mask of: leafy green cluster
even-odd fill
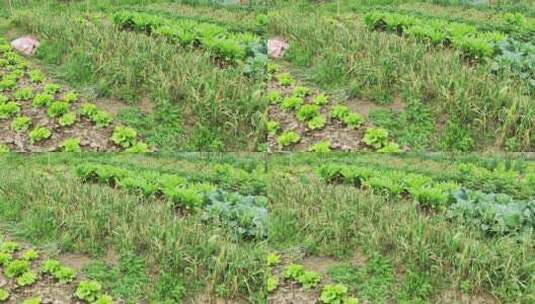
[[[311,289],[316,287],[321,281],[321,277],[319,273],[313,271],[309,271],[305,270],[304,266],[297,264],[289,264],[285,269],[283,273],[283,277],[287,280],[298,282],[305,289]]]
[[[287,147],[293,144],[297,143],[301,140],[301,136],[295,132],[291,131],[287,131],[283,133],[277,138],[277,142],[281,148]]]
[[[506,194],[489,194],[477,191],[472,191],[461,189],[453,193],[456,202],[448,208],[448,218],[473,226],[490,235],[494,235],[529,234],[535,232],[535,200],[533,199],[523,201],[514,199]]]
[[[29,134],[29,138],[31,143],[34,144],[38,142],[40,142],[49,138],[52,134],[50,130],[44,127],[35,127]]]
[[[452,192],[460,188],[459,185],[453,182],[436,182],[431,178],[424,175],[395,170],[382,170],[356,166],[351,166],[335,164],[320,166],[319,173],[323,180],[330,183],[341,183],[350,184],[359,187],[370,189],[375,192],[397,197],[404,195],[408,195],[422,206],[437,209],[444,209],[450,204],[454,202]]]
[[[171,19],[145,13],[141,13],[130,11],[115,12],[112,17],[115,24],[121,28],[130,29],[164,37],[183,46],[199,46],[209,51],[218,57],[226,60],[235,61],[243,60],[258,53],[253,50],[261,43],[261,39],[254,34],[245,32],[239,33],[230,32],[224,27],[210,23],[184,19],[179,20]]]
[[[76,274],[75,270],[69,267],[61,265],[60,261],[49,259],[42,263],[41,268],[42,273],[50,275],[56,279],[60,283],[64,284],[72,282],[76,278]]]
[[[458,22],[450,22],[442,20],[432,19],[431,20],[403,14],[376,11],[366,14],[364,19],[367,26],[372,29],[391,31],[400,34],[411,36],[417,39],[434,44],[451,45],[460,50],[468,57],[474,59],[479,59],[493,57],[497,51],[496,43],[505,40],[506,35],[499,32],[486,32],[480,31],[474,26]]]
[[[492,168],[488,168],[471,163],[459,163],[456,167],[455,179],[470,189],[476,189],[485,192],[505,193],[517,198],[527,198],[535,196],[535,173],[530,172],[524,173],[517,171],[505,162],[500,162],[495,164]]]
[[[107,165],[85,164],[76,167],[76,174],[85,182],[98,182],[107,184],[147,196],[156,197],[161,197],[171,202],[176,206],[188,209],[197,209],[206,205],[209,201],[208,196],[218,188],[211,183],[205,181],[211,181],[215,183],[220,183],[222,187],[238,189],[251,193],[265,192],[265,184],[261,182],[255,177],[246,176],[245,173],[238,171],[229,171],[227,168],[224,174],[221,168],[210,176],[205,176],[205,179],[188,179],[180,175],[161,173],[149,170],[141,171],[134,171],[118,167]],[[235,177],[229,177],[232,173],[228,172],[240,172]],[[237,186],[240,181],[244,181],[244,185]],[[213,200],[218,196],[213,196]]]
[[[399,145],[392,141],[389,141],[389,134],[387,130],[383,128],[367,128],[363,139],[364,143],[376,150],[377,152],[390,153],[396,153],[401,151]]]
[[[206,204],[203,215],[204,219],[211,222],[226,228],[239,238],[248,239],[266,239],[268,235],[268,227],[267,198],[260,196],[244,196],[236,192],[232,193],[218,190],[208,195]]]
[[[493,65],[493,69],[494,73],[507,71],[513,74],[517,78],[525,82],[535,91],[535,44],[526,42],[522,42],[512,39],[508,39],[498,43],[498,50],[499,54],[494,58]]]
[[[111,296],[104,294],[102,286],[98,281],[91,280],[93,281],[81,281],[78,286],[75,292],[75,297],[81,300],[85,303],[100,304],[114,304],[113,300]]]
[[[99,128],[104,128],[110,125],[112,121],[111,114],[105,111],[98,109],[97,106],[91,103],[84,103],[80,108],[80,114],[82,117],[86,117],[94,123]]]
[[[339,105],[335,105],[331,110],[330,114],[332,118],[340,121],[350,128],[358,128],[364,121],[364,117],[361,115],[357,113],[352,113],[347,106]]]

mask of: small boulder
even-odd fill
[[[21,37],[16,39],[11,42],[11,47],[24,55],[29,56],[34,54],[40,44],[38,40],[32,37]]]
[[[285,52],[288,48],[289,44],[281,39],[278,38],[268,39],[268,55],[272,58],[278,59],[283,57]]]

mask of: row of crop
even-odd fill
[[[403,35],[411,36],[417,39],[437,45],[451,46],[462,51],[466,57],[473,59],[491,58],[493,62],[493,72],[508,71],[516,78],[522,80],[530,89],[535,89],[535,45],[529,41],[525,42],[519,41],[501,32],[493,31],[481,31],[475,26],[463,23],[446,21],[439,19],[426,19],[402,14],[383,12],[372,12],[365,15],[365,23],[371,29],[391,31]]]
[[[282,278],[287,282],[301,286],[305,290],[315,289],[322,282],[322,277],[320,273],[313,271],[306,270],[304,266],[300,264],[289,264],[284,269],[282,273]],[[326,304],[356,304],[359,302],[357,298],[349,295],[349,288],[343,284],[327,284],[322,287],[319,299],[319,303]],[[267,291],[271,293],[277,290],[281,282],[281,278],[278,276],[273,274],[273,268],[280,265],[281,259],[278,254],[273,253],[267,256],[267,265],[270,269],[272,273],[268,277],[266,282],[267,286]]]
[[[23,251],[20,244],[12,241],[3,241],[0,245],[0,265],[3,269],[4,274],[7,279],[14,279],[17,289],[28,287],[35,285],[41,280],[51,279],[58,284],[63,285],[72,283],[76,277],[76,272],[73,268],[62,265],[58,260],[48,259],[41,261],[38,272],[32,270],[32,265],[39,261],[40,255],[39,251],[31,248]],[[113,298],[103,292],[101,283],[94,281],[81,281],[75,291],[74,296],[83,303],[100,304],[114,304]],[[0,303],[8,301],[12,296],[8,290],[4,288],[7,282],[5,282],[0,290]],[[31,297],[24,300],[22,304],[37,304],[44,303],[40,297]]]
[[[215,184],[204,181],[191,181],[186,177],[174,174],[161,174],[155,171],[143,170],[131,170],[115,166],[96,164],[85,164],[77,166],[76,173],[83,182],[96,182],[105,184],[148,197],[159,198],[172,203],[174,207],[185,209],[194,212],[201,211],[205,219],[231,230],[239,237],[248,238],[267,238],[267,199],[263,196],[243,195],[237,192],[227,192],[218,188]]]
[[[518,12],[514,13],[509,12],[503,13],[486,14],[484,20],[482,16],[477,18],[471,15],[467,15],[459,16],[455,14],[451,15],[449,11],[435,11],[427,9],[423,10],[412,8],[405,9],[398,7],[389,8],[384,6],[381,10],[396,13],[400,13],[405,15],[409,15],[428,20],[437,19],[452,22],[468,24],[475,27],[481,31],[497,31],[506,33],[510,36],[523,41],[529,41],[535,38],[535,18],[528,17]]]
[[[413,200],[423,207],[435,209],[439,211],[448,211],[452,218],[462,218],[464,222],[477,227],[485,232],[504,235],[532,231],[535,227],[535,217],[534,208],[535,200],[516,200],[506,194],[493,195],[487,196],[486,204],[482,205],[478,200],[465,198],[458,193],[466,193],[460,184],[450,181],[436,181],[429,177],[424,175],[395,170],[370,169],[366,167],[331,164],[320,167],[319,173],[323,180],[329,183],[340,183],[349,184],[361,188],[369,189],[375,192],[398,198],[407,197]],[[495,200],[487,200],[490,196],[500,198]],[[483,195],[484,192],[468,192]],[[471,209],[465,206],[472,204]]]
[[[121,28],[144,32],[164,37],[183,46],[194,46],[203,48],[211,52],[220,58],[232,61],[244,60],[248,57],[254,57],[256,53],[261,52],[263,44],[260,37],[251,33],[236,33],[228,31],[225,27],[220,26],[210,23],[184,19],[180,20],[169,19],[159,16],[149,14],[130,11],[115,12],[112,17],[115,24]]]
[[[280,107],[284,112],[293,113],[297,121],[305,126],[305,130],[312,132],[322,130],[330,123],[339,123],[344,127],[350,129],[357,129],[364,125],[365,119],[361,114],[353,112],[346,106],[338,104],[332,105],[327,95],[323,93],[314,94],[312,89],[304,86],[297,85],[296,82],[289,73],[275,73],[279,72],[279,67],[274,64],[269,64],[268,75],[283,90],[270,90],[267,95],[268,102],[272,105]],[[372,149],[379,152],[399,152],[400,148],[397,144],[389,140],[388,131],[382,128],[367,128],[363,140]],[[280,123],[274,120],[268,120],[267,125],[268,136],[277,136],[277,141],[279,148],[283,149],[291,145],[299,143],[302,136],[294,131],[287,131],[281,130]],[[309,150],[315,152],[326,152],[330,151],[330,142],[324,141],[312,145]]]
[[[243,16],[234,16],[238,19],[232,19],[228,17],[221,18],[221,15],[216,16],[216,18],[202,14],[195,13],[193,14],[185,12],[180,10],[176,10],[172,7],[164,7],[158,6],[154,9],[150,7],[143,7],[141,10],[137,5],[132,7],[125,7],[126,10],[139,12],[154,15],[158,15],[166,18],[178,20],[191,20],[203,23],[210,23],[227,28],[229,31],[236,32],[251,32],[260,35],[266,34],[267,29],[268,15],[260,13],[255,13],[253,18],[247,18]]]
[[[61,128],[69,128],[84,118],[91,122],[98,129],[102,129],[111,125],[113,120],[111,114],[98,108],[92,103],[77,104],[79,100],[78,94],[73,91],[63,90],[60,85],[53,83],[47,83],[45,75],[38,69],[28,70],[25,60],[19,55],[13,52],[7,42],[3,38],[0,42],[0,121],[11,119],[10,129],[15,132],[21,134],[28,132],[28,140],[33,145],[49,139],[52,135],[52,131],[44,125],[37,124],[31,117],[22,113],[33,113],[42,108],[49,120],[55,120]],[[137,139],[137,132],[133,129],[121,126],[116,126],[110,139],[115,144],[130,151],[145,152],[149,150],[147,145]],[[65,140],[60,146],[65,151],[71,152],[80,151],[80,139],[74,137]],[[32,109],[25,109],[23,105],[28,105]],[[78,111],[73,110],[76,106]]]
[[[487,168],[471,163],[460,163],[455,166],[455,173],[453,177],[458,182],[463,184],[467,188],[480,190],[484,192],[504,193],[512,196],[516,198],[527,199],[525,198],[535,197],[535,172],[526,172],[522,173],[518,171],[506,167],[503,162],[492,168]]]
[[[406,35],[414,37],[436,45],[450,45],[462,51],[468,57],[475,59],[487,58],[495,55],[497,51],[496,43],[504,40],[508,37],[500,32],[479,31],[476,27],[464,23],[452,22],[441,20],[437,20],[421,19],[413,16],[401,14],[384,12],[372,12],[365,15],[364,20],[367,26],[372,29],[395,32],[401,35]]]

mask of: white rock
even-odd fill
[[[33,55],[37,49],[39,45],[40,44],[38,40],[32,37],[21,37],[17,39],[16,39],[11,42],[11,47],[21,53],[27,56]]]
[[[283,57],[285,52],[288,48],[289,44],[281,39],[278,38],[268,39],[268,55],[272,58],[281,58]]]

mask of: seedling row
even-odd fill
[[[328,152],[333,149],[350,151],[359,150],[368,150],[380,152],[401,152],[399,145],[392,141],[386,129],[374,127],[359,113],[352,110],[347,106],[336,102],[326,94],[304,86],[298,85],[297,81],[287,72],[281,72],[279,65],[271,64],[268,69],[268,73],[271,80],[271,84],[267,94],[267,98],[270,105],[268,113],[267,131],[271,150],[304,150],[316,152]]]
[[[25,59],[11,50],[10,46],[3,38],[0,42],[0,128],[2,132],[0,139],[0,151],[55,151],[78,152],[82,150],[124,150],[134,152],[149,152],[149,147],[138,138],[137,130],[115,123],[112,114],[100,108],[96,104],[82,101],[78,93],[50,81],[40,69],[30,69]]]

